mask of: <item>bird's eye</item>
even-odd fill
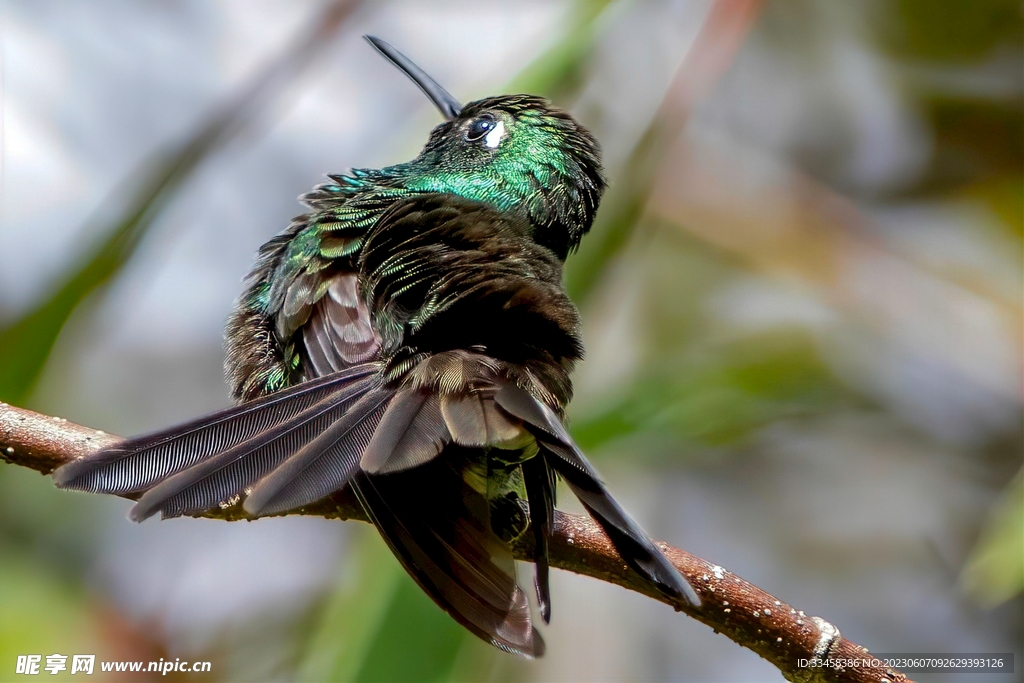
[[[490,115],[485,115],[471,121],[466,130],[465,135],[466,140],[472,142],[479,140],[482,138],[495,127],[495,120]]]

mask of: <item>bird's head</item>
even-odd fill
[[[570,115],[539,96],[519,95],[488,97],[463,106],[407,58],[379,39],[369,38],[370,42],[420,86],[447,119],[433,130],[423,150],[414,161],[401,165],[402,185],[415,191],[446,192],[490,204],[501,210],[522,214],[533,227],[533,240],[564,258],[575,249],[593,222],[605,184],[602,173],[599,146],[593,136]]]

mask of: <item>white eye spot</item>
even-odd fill
[[[505,130],[503,121],[499,120],[491,131],[486,135],[485,142],[486,146],[492,149],[497,148],[504,135]]]

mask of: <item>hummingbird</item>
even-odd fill
[[[412,61],[379,38],[365,38],[418,86],[444,116],[415,160],[379,169],[356,169],[329,178],[299,199],[310,209],[262,247],[226,329],[226,376],[238,405],[180,426],[126,441],[60,467],[53,476],[59,488],[138,496],[129,518],[177,517],[240,501],[251,517],[301,509],[348,486],[404,569],[439,606],[473,634],[507,652],[535,658],[545,651],[525,592],[517,583],[511,544],[525,534],[533,535],[537,608],[546,624],[551,616],[548,549],[554,514],[556,479],[561,478],[607,535],[627,565],[663,595],[698,606],[697,593],[615,500],[570,435],[563,415],[572,395],[570,372],[583,355],[579,314],[563,286],[563,265],[592,225],[605,185],[598,142],[571,115],[539,97],[521,94],[489,97],[462,105]]]

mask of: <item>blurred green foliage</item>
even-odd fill
[[[831,374],[820,360],[811,340],[799,334],[773,333],[745,338],[732,344],[724,344],[710,352],[675,359],[663,358],[645,367],[632,384],[619,393],[600,410],[590,411],[583,419],[572,421],[573,433],[585,449],[596,450],[615,440],[636,435],[657,433],[674,436],[683,444],[702,446],[726,445],[743,439],[756,429],[772,422],[826,411],[842,398],[842,393],[832,383]],[[644,458],[642,449],[635,457]]]
[[[925,60],[941,63],[959,63],[983,60],[992,56],[992,51],[1004,47],[1020,45],[1022,41],[1020,4],[1011,0],[978,0],[935,3],[929,0],[898,0],[882,4],[877,8],[875,33],[890,52],[903,58]]]
[[[989,519],[965,568],[962,579],[968,590],[981,604],[991,607],[1001,604],[1024,592],[1024,469],[1014,479],[994,506]]]
[[[171,154],[167,161],[143,163],[144,170],[151,174],[151,182],[145,184],[130,202],[125,217],[111,226],[104,241],[56,287],[56,291],[18,319],[0,328],[0,401],[22,403],[37,380],[58,336],[74,310],[98,289],[116,277],[133,254],[138,243],[178,187],[189,177],[191,170],[206,154],[199,145],[187,144],[179,151]]]
[[[438,618],[438,608],[408,576],[403,575],[400,580],[371,646],[354,680],[363,683],[390,682],[401,683],[421,681],[425,683],[446,680],[451,672],[466,632],[450,618]]]
[[[63,577],[41,569],[39,563],[20,555],[8,555],[0,565],[0,663],[6,675],[12,674],[18,655],[37,654],[43,656],[41,668],[46,665],[45,656],[55,654],[66,655],[68,669],[56,675],[41,670],[41,674],[52,680],[77,680],[70,673],[70,655],[104,653],[106,648],[96,633],[95,617],[82,590],[73,586]],[[45,643],[46,651],[40,652],[40,643]]]

